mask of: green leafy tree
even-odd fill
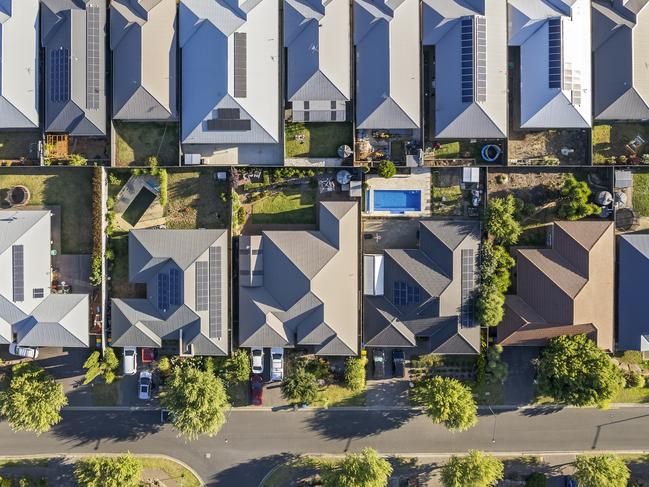
[[[508,373],[508,367],[507,363],[503,361],[501,356],[504,348],[500,344],[496,344],[487,348],[486,359],[485,377],[487,382],[493,384],[502,384],[506,380]]]
[[[88,358],[82,367],[86,370],[84,384],[87,384],[91,382],[97,377],[101,375],[107,384],[111,383],[115,380],[117,370],[119,367],[119,362],[112,348],[109,347],[105,349],[103,360],[99,351],[94,351]]]
[[[68,157],[68,162],[70,166],[86,166],[87,164],[87,159],[84,157],[78,154],[70,154]]]
[[[364,357],[347,357],[345,365],[345,381],[347,388],[355,392],[359,392],[364,390],[366,386],[366,367],[367,359]]]
[[[471,389],[457,380],[452,378],[436,376],[429,379],[425,379],[418,389],[417,396],[418,401],[423,405],[426,414],[436,423],[442,423],[451,431],[464,431],[474,426],[477,422],[477,407],[472,395]]]
[[[225,411],[229,406],[226,391],[222,380],[213,373],[189,366],[191,367],[175,367],[171,376],[166,385],[166,392],[162,399],[162,404],[170,413],[174,427],[179,431],[180,435],[193,440],[203,433],[211,436],[217,433],[226,421]]]
[[[553,338],[541,355],[538,372],[538,387],[541,394],[549,396],[559,403],[581,406],[598,405],[605,406],[624,384],[624,380],[621,371],[603,351],[599,349],[595,343],[584,334],[572,336],[562,336]]]
[[[515,264],[514,260],[503,246],[495,245],[491,241],[486,241],[481,245],[480,258],[480,268],[481,282],[489,285],[493,284],[501,293],[505,293],[510,285],[510,270]]]
[[[504,198],[495,198],[489,201],[486,214],[485,225],[488,234],[495,239],[495,241],[504,245],[517,243],[522,231],[521,226],[514,216],[517,210],[515,198],[511,194]]]
[[[29,362],[22,362],[13,366],[12,371],[12,377],[9,387],[0,393],[0,415],[6,418],[12,429],[34,432],[38,435],[48,430],[61,420],[60,409],[68,403],[61,384],[57,383],[52,376],[46,374],[43,369]]]
[[[580,487],[626,487],[630,477],[630,471],[626,464],[618,455],[607,454],[593,456],[591,455],[578,455],[574,464],[575,468],[574,476]]]
[[[596,205],[588,202],[591,195],[591,191],[588,185],[585,181],[578,181],[571,175],[565,179],[561,192],[564,199],[560,205],[558,211],[558,215],[562,218],[570,220],[577,220],[600,212],[600,208]]]
[[[381,458],[375,450],[371,448],[365,448],[359,453],[349,453],[340,461],[325,469],[322,473],[322,479],[323,487],[386,487],[393,470],[391,464],[385,459]]]
[[[504,315],[504,305],[505,299],[504,295],[498,288],[496,284],[492,283],[486,283],[481,285],[480,292],[476,301],[476,316],[479,322],[484,326],[496,326],[501,322]]]
[[[250,358],[247,349],[238,348],[232,354],[226,361],[223,374],[224,374],[224,379],[228,382],[243,382],[248,380],[250,376],[251,368]]]
[[[479,451],[470,451],[468,455],[464,457],[453,456],[441,469],[441,479],[444,487],[490,487],[496,485],[498,481],[504,477],[504,465],[500,460],[492,456]]]
[[[285,377],[281,385],[281,391],[284,398],[288,400],[290,404],[311,404],[316,400],[318,393],[318,387],[317,380],[315,375],[307,371],[302,367],[297,367],[293,373]]]
[[[397,174],[396,168],[393,162],[388,160],[384,160],[379,162],[378,169],[378,175],[384,178],[390,178]]]
[[[130,454],[114,457],[92,457],[80,460],[75,465],[74,474],[76,480],[81,487],[138,487],[140,484],[142,469],[142,464]]]

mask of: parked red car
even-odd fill
[[[252,374],[250,380],[250,396],[252,405],[261,406],[263,403],[263,385],[264,381],[262,375],[258,374]]]

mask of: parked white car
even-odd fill
[[[138,385],[138,398],[141,400],[146,400],[150,399],[151,395],[151,391],[152,375],[150,371],[142,371],[140,373]]]
[[[283,381],[283,365],[284,349],[279,347],[272,347],[271,350],[271,381]]]
[[[262,374],[264,369],[264,355],[263,348],[253,347],[251,350],[251,356],[252,374]]]
[[[136,374],[137,368],[137,347],[124,347],[123,354],[123,367],[125,375],[132,375]]]
[[[38,348],[35,348],[19,346],[14,342],[9,345],[9,353],[12,355],[18,356],[26,358],[36,359],[39,354]]]

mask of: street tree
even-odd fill
[[[176,367],[166,385],[166,392],[162,399],[162,404],[169,412],[174,427],[179,431],[180,435],[193,440],[203,433],[211,436],[217,433],[226,421],[225,412],[229,406],[226,391],[222,380],[213,373],[201,370],[195,367]]]
[[[435,376],[424,380],[422,385],[418,389],[417,396],[424,408],[426,414],[436,423],[442,423],[451,431],[464,431],[474,426],[477,422],[477,406],[472,396],[471,388],[452,378]]]
[[[374,449],[370,448],[365,448],[359,453],[349,453],[341,460],[324,469],[321,476],[322,478],[323,487],[386,487],[393,470],[391,464],[385,459],[380,457]]]
[[[479,451],[470,451],[468,455],[463,457],[454,456],[441,468],[441,479],[444,487],[491,487],[497,484],[504,476],[504,465],[500,460],[491,455],[487,455]]]
[[[138,487],[140,484],[142,469],[142,464],[130,454],[114,457],[92,457],[80,460],[75,464],[74,473],[77,483],[82,487]]]
[[[511,194],[503,198],[494,198],[489,201],[486,214],[485,225],[488,234],[498,243],[505,245],[518,243],[517,242],[522,232],[521,224],[515,218],[517,207],[515,198]]]
[[[626,464],[618,455],[611,454],[593,455],[578,455],[574,464],[575,468],[574,476],[580,487],[598,487],[602,486],[611,487],[626,487],[630,476],[630,471]]]
[[[286,376],[281,385],[281,391],[284,398],[291,404],[297,405],[304,404],[308,405],[312,403],[316,400],[318,393],[318,383],[315,375],[306,371],[304,367],[298,366],[293,373]]]
[[[552,339],[541,355],[538,372],[538,387],[541,394],[549,396],[560,403],[578,406],[605,406],[624,385],[624,380],[621,372],[606,353],[599,349],[595,343],[585,335],[581,334],[573,336],[561,336]]]
[[[84,380],[84,384],[87,384],[93,381],[97,376],[102,376],[107,384],[111,384],[115,380],[117,371],[119,367],[119,362],[112,347],[107,347],[102,358],[99,351],[95,351],[91,354],[83,365],[83,367],[86,371]]]
[[[366,368],[367,359],[364,357],[347,357],[345,365],[345,381],[347,388],[355,392],[359,392],[364,390],[366,386]]]
[[[61,384],[57,383],[53,377],[46,374],[42,368],[30,362],[22,362],[13,366],[12,371],[12,377],[8,388],[0,393],[0,416],[5,417],[9,423],[12,429],[33,432],[39,435],[48,430],[61,420],[60,409],[68,403]]]

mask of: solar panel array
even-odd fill
[[[209,304],[209,268],[207,262],[195,262],[195,305],[196,311],[207,311]]]
[[[471,327],[475,325],[474,300],[474,293],[476,286],[476,279],[477,253],[472,249],[463,249],[461,252],[461,304],[460,325],[466,327]]]
[[[473,102],[474,96],[474,45],[473,38],[474,34],[472,17],[468,17],[461,20],[461,98],[463,103],[469,102]]]
[[[69,50],[64,48],[60,48],[51,51],[50,56],[50,100],[53,102],[58,102],[62,103],[67,102],[70,98],[70,61]]]
[[[222,274],[221,247],[210,247],[209,250],[209,337],[220,339],[222,335],[222,323],[221,319],[222,311],[222,287],[221,289]]]
[[[245,98],[247,95],[247,33],[235,33],[234,34],[234,97],[241,98]]]
[[[33,291],[33,298],[43,298],[44,296],[44,289],[42,288],[34,288]]]
[[[101,88],[100,83],[101,76],[100,55],[101,32],[100,19],[100,9],[98,5],[87,4],[86,9],[86,41],[87,99],[86,104],[88,109],[98,110],[100,103],[100,92]]]
[[[181,296],[181,275],[179,269],[171,269],[169,274],[170,282],[170,303],[173,305],[182,305]]]
[[[394,304],[397,306],[405,306],[413,304],[420,304],[420,290],[419,286],[412,286],[404,281],[395,281],[393,290],[394,296]]]
[[[486,100],[487,88],[487,69],[486,65],[487,61],[487,50],[486,45],[487,41],[486,34],[486,17],[475,17],[475,48],[476,52],[475,65],[476,74],[475,75],[475,100],[483,102]]]
[[[24,301],[24,249],[23,245],[12,245],[12,267],[13,289],[13,302],[20,302]]]
[[[170,305],[169,284],[169,275],[165,273],[158,273],[158,308],[163,311],[167,311]]]
[[[561,88],[562,49],[561,42],[561,20],[558,18],[548,19],[549,33],[549,88]]]

